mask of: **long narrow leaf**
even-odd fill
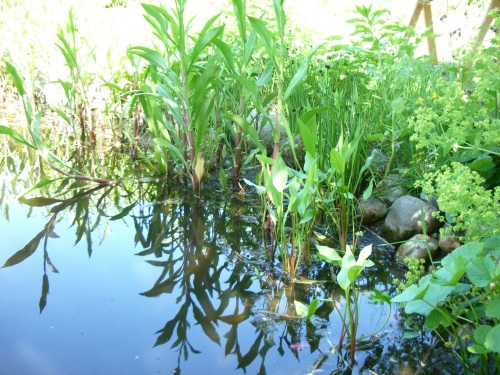
[[[4,134],[9,136],[11,137],[18,142],[27,146],[33,149],[36,149],[36,147],[23,138],[17,131],[8,127],[1,125],[0,126],[0,134]]]
[[[321,45],[317,45],[306,57],[302,62],[298,70],[290,82],[284,94],[284,99],[287,100],[298,88],[303,83],[306,76],[311,58]]]
[[[19,95],[24,96],[25,92],[23,82],[18,73],[17,70],[14,65],[13,65],[7,61],[6,64],[6,70],[9,74],[11,77],[13,81],[17,91]]]

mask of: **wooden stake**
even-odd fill
[[[429,28],[428,32],[434,34],[432,14],[431,4],[430,3],[426,3],[423,8],[424,12],[424,18],[426,29]],[[433,63],[436,64],[438,63],[437,49],[435,39],[434,37],[427,37],[427,40],[429,55],[433,57]]]
[[[483,20],[482,24],[474,41],[476,47],[480,45],[483,41],[486,35],[490,25],[493,19],[492,18],[489,14],[494,8],[499,8],[500,10],[500,0],[492,0],[489,6],[483,19]]]
[[[434,33],[433,26],[431,5],[429,0],[417,0],[414,10],[409,23],[409,27],[415,28],[421,13],[424,9],[424,19],[426,28],[430,27],[429,32]],[[429,55],[433,56],[433,63],[437,64],[438,60],[437,55],[437,49],[435,39],[428,37],[427,40]],[[409,36],[408,31],[404,36],[408,38]],[[500,1],[500,0],[492,0],[495,1]]]

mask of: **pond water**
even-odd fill
[[[280,271],[279,263],[269,264],[264,257],[259,201],[256,195],[226,194],[211,186],[201,199],[177,186],[154,181],[134,182],[94,190],[83,183],[57,182],[20,200],[14,197],[24,188],[22,180],[3,173],[0,233],[2,241],[0,252],[0,276],[0,374],[62,375],[67,374],[296,374],[345,373],[347,353],[332,350],[338,343],[341,325],[333,304],[343,305],[340,289],[332,282],[312,283],[308,281],[289,283]],[[393,278],[401,274],[390,251],[376,245],[372,258],[376,265],[361,276],[360,335],[374,332],[389,318],[388,324],[370,340],[359,345],[353,373],[372,374],[457,374],[456,361],[433,338],[421,330],[414,331],[414,338],[402,339],[406,318],[400,309],[372,303],[368,292],[374,288],[394,294]],[[322,304],[309,322],[298,316],[294,307],[294,300],[308,304],[315,296],[333,300]],[[331,267],[319,262],[301,272],[304,279],[331,280]]]

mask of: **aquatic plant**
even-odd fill
[[[449,349],[455,351],[463,365],[464,373],[477,372],[484,375],[489,373],[489,356],[493,359],[497,371],[500,370],[500,291],[498,282],[500,278],[500,236],[488,238],[481,242],[469,242],[456,249],[439,262],[433,272],[421,278],[418,283],[410,286],[391,300],[404,305],[407,314],[417,314],[425,316],[424,328],[434,331],[445,343]]]
[[[211,18],[205,25],[197,37],[189,34],[189,24],[185,19],[186,0],[176,0],[174,9],[169,10],[161,6],[141,4],[146,12],[145,18],[155,30],[155,35],[163,45],[163,51],[160,52],[147,47],[137,46],[129,48],[129,52],[144,58],[151,65],[148,81],[143,83],[143,90],[140,99],[146,117],[161,129],[154,141],[160,147],[167,148],[183,171],[181,175],[189,175],[195,191],[199,193],[202,181],[206,172],[205,162],[211,160],[213,154],[211,126],[214,106],[214,82],[218,75],[218,56],[214,55],[208,58],[204,55],[204,50],[223,34],[223,26],[212,27],[218,16]],[[167,117],[162,113],[163,108],[168,110]]]
[[[327,299],[322,299],[316,298],[307,306],[298,301],[294,302],[298,313],[308,319],[312,317],[316,312],[320,302],[333,302],[336,310],[342,322],[342,326],[336,351],[344,347],[344,342],[347,336],[347,345],[349,352],[349,366],[352,367],[355,363],[355,355],[357,346],[360,342],[373,336],[382,330],[385,326],[391,314],[388,314],[385,322],[374,332],[357,338],[357,331],[359,324],[360,315],[359,304],[359,289],[356,283],[359,277],[365,268],[374,266],[374,263],[369,259],[372,249],[371,245],[366,246],[361,250],[357,260],[355,257],[350,246],[346,246],[346,250],[342,258],[337,251],[330,247],[317,245],[318,253],[319,257],[330,264],[341,267],[336,276],[335,280],[344,292],[345,306],[341,311],[335,302]],[[386,303],[390,306],[390,298],[375,290],[374,295],[377,300],[381,302]]]

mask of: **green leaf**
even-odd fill
[[[500,353],[500,324],[498,324],[492,328],[491,329],[488,333],[485,339],[484,344],[486,348],[496,353]]]
[[[25,190],[16,198],[20,199],[27,194],[33,191],[41,188],[55,181],[56,181],[60,179],[56,179],[50,180],[46,179],[40,181],[32,187],[27,189],[28,190]]]
[[[412,339],[419,336],[419,333],[415,331],[405,331],[402,336],[403,339]]]
[[[168,148],[173,154],[177,159],[178,161],[182,162],[184,166],[188,169],[189,165],[187,160],[185,160],[184,156],[179,148],[174,145],[169,141],[165,139],[160,138],[156,138],[152,140],[160,146]]]
[[[23,82],[19,75],[15,66],[8,62],[6,62],[6,70],[7,72],[11,77],[13,81],[17,91],[19,95],[24,96],[25,92]]]
[[[286,186],[288,179],[288,168],[285,164],[280,154],[278,154],[271,174],[272,178],[273,185],[276,190],[281,193],[283,192]]]
[[[486,315],[490,317],[500,319],[500,297],[498,296],[497,296],[487,304],[486,309]]]
[[[164,70],[167,70],[167,65],[166,61],[161,54],[156,51],[146,47],[139,46],[135,46],[128,49],[129,52],[141,57],[148,61],[151,64]]]
[[[248,18],[252,27],[256,32],[262,39],[266,50],[269,56],[278,70],[279,65],[276,57],[277,53],[274,47],[274,40],[272,35],[263,21],[259,19],[249,16]]]
[[[18,142],[27,146],[33,149],[36,149],[36,147],[23,138],[17,131],[8,127],[1,125],[0,126],[0,134],[4,134],[9,136],[11,137]]]
[[[296,91],[299,86],[301,86],[306,76],[308,69],[311,57],[318,49],[321,45],[317,45],[306,57],[302,62],[299,68],[294,76],[290,82],[284,94],[284,100],[286,100]]]
[[[343,175],[345,170],[345,161],[342,157],[341,155],[336,149],[332,148],[330,152],[330,161],[332,168],[334,168],[339,174]]]
[[[472,283],[476,286],[481,287],[485,287],[491,283],[495,281],[494,277],[496,269],[496,265],[494,261],[488,256],[482,256],[484,257],[479,257],[473,260],[469,267],[467,269],[467,276]]]
[[[257,193],[262,194],[266,194],[266,188],[263,186],[258,185],[250,181],[245,178],[243,178],[243,180],[247,185],[252,186],[256,189]]]
[[[257,80],[256,83],[258,87],[266,85],[271,81],[273,75],[274,67],[272,61],[269,61],[266,65],[260,76]]]
[[[493,163],[493,161],[492,157],[488,156],[480,158],[479,158],[472,162],[469,166],[470,169],[474,171],[482,171]]]
[[[199,55],[203,50],[207,46],[219,37],[223,32],[224,26],[220,26],[209,30],[202,34],[198,40],[197,40],[195,45],[189,55],[189,61],[188,71],[190,71],[193,66],[197,61]],[[211,20],[207,21],[210,22]]]
[[[221,52],[226,62],[226,66],[231,73],[233,74],[237,74],[236,67],[236,63],[235,63],[233,54],[231,49],[226,43],[219,39],[214,39],[213,42]]]
[[[425,323],[425,328],[430,331],[438,329],[440,325],[441,326],[445,327],[449,326],[449,324],[445,317],[440,311],[436,310],[432,310],[426,318]]]
[[[299,301],[296,300],[294,301],[295,309],[298,315],[303,317],[307,317],[309,309],[309,306]]]
[[[316,247],[318,251],[318,256],[322,259],[329,263],[331,263],[335,265],[340,265],[342,261],[342,259],[335,249],[322,245],[316,245]]]
[[[362,200],[365,201],[371,196],[373,188],[373,178],[371,178],[368,186],[365,191],[364,191],[362,196]]]

